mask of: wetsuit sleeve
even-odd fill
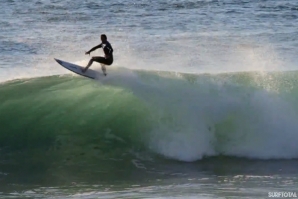
[[[97,49],[102,47],[102,43],[98,45],[89,50],[88,53],[89,53]]]

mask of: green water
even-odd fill
[[[220,186],[217,182],[221,175],[232,181],[240,174],[259,176],[265,181],[270,173],[276,175],[271,183],[291,175],[291,182],[296,183],[295,160],[289,160],[298,157],[296,127],[297,101],[296,97],[297,89],[296,72],[262,74],[258,73],[236,73],[216,75],[195,75],[134,71],[134,76],[121,76],[103,81],[93,81],[85,78],[70,76],[57,76],[18,80],[2,83],[0,87],[0,183],[1,187],[0,196],[5,198],[9,196],[36,198],[39,193],[41,198],[49,196],[63,197],[67,195],[76,198],[76,194],[90,191],[96,192],[91,198],[106,193],[105,197],[139,198],[139,194],[126,196],[130,193],[150,189],[154,190],[158,187],[167,192],[169,184],[175,184],[176,188],[196,193],[200,184]],[[240,178],[249,187],[249,180]],[[108,190],[116,193],[109,196]],[[267,193],[260,192],[261,197]],[[283,171],[285,164],[288,169]]]

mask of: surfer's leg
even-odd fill
[[[105,64],[106,65],[110,65],[111,63],[111,61],[110,60],[103,57],[94,57],[94,61],[99,62],[101,65],[102,70],[105,76],[107,75],[106,70]]]
[[[101,68],[105,76],[107,75],[106,70],[105,64],[101,63]]]
[[[81,71],[83,72],[87,71],[88,68],[92,65],[94,61],[101,63],[105,62],[105,58],[103,57],[92,57],[89,62],[88,65]]]
[[[113,59],[107,59],[103,57],[92,57],[94,58],[93,61],[95,61],[105,65],[111,65],[113,63]]]
[[[105,62],[105,58],[103,57],[99,57],[101,56],[97,57],[94,57],[92,58],[94,62],[95,61],[100,63],[104,63]]]
[[[92,65],[93,61],[95,61],[95,58],[94,60],[95,57],[92,57],[89,62],[87,66],[83,69],[82,68],[82,72],[86,72],[88,68]]]
[[[106,74],[106,69],[105,65],[111,65],[113,63],[113,59],[107,59],[103,57],[92,57],[89,62],[85,69],[82,71],[84,72],[92,65],[93,61],[95,61],[101,64],[102,66],[102,70],[105,76]]]

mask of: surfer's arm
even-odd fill
[[[93,51],[97,49],[102,47],[102,44],[100,44],[96,46],[91,49],[84,54],[89,54]]]

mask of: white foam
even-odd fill
[[[298,158],[298,137],[296,133],[298,126],[297,122],[298,117],[297,113],[292,104],[283,98],[282,94],[268,91],[262,88],[253,88],[242,85],[238,85],[230,80],[215,81],[210,78],[201,76],[196,82],[190,82],[178,76],[169,78],[156,75],[143,75],[129,71],[134,75],[111,77],[106,83],[114,83],[132,90],[135,95],[139,97],[147,104],[152,116],[150,123],[152,124],[152,130],[144,136],[149,148],[154,151],[167,157],[184,161],[194,161],[200,159],[205,156],[223,155],[265,159],[280,158]]]

